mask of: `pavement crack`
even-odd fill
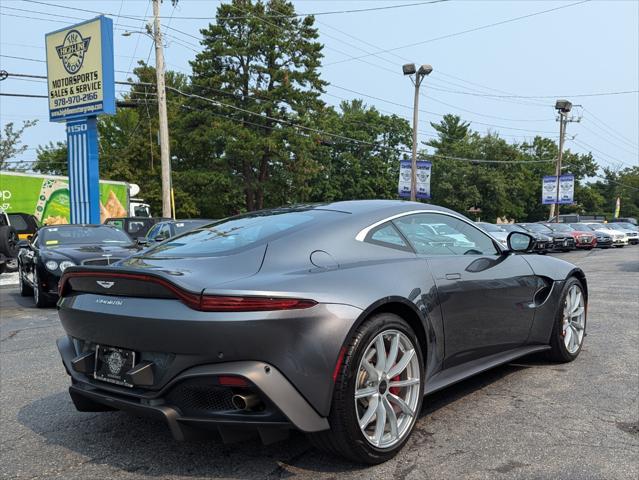
[[[12,330],[14,331],[10,331],[8,335],[4,338],[0,339],[0,342],[4,342],[16,336],[21,330]]]
[[[294,464],[311,451],[312,451],[312,447],[309,447],[291,457],[285,461],[278,461],[278,466],[273,470],[267,474],[264,478],[283,478],[284,474],[287,473],[286,466],[295,466]]]

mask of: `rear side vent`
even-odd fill
[[[547,300],[551,293],[553,289],[554,282],[551,281],[544,278],[545,279],[540,279],[544,284],[539,288],[535,294],[534,298],[534,302],[535,306],[539,306],[543,304]]]

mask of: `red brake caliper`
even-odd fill
[[[400,391],[401,387],[390,387],[389,390],[390,393],[394,395],[398,395]],[[398,375],[390,379],[391,382],[399,381],[400,380],[400,376]]]

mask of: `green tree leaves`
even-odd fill
[[[6,123],[0,134],[0,168],[6,170],[24,170],[27,166],[16,163],[10,163],[9,160],[23,153],[27,150],[28,146],[22,144],[22,135],[26,129],[36,124],[38,120],[28,120],[23,122],[21,127],[15,128],[14,123],[10,122]]]

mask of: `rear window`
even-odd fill
[[[20,215],[13,215],[9,214],[9,220],[11,224],[15,229],[15,230],[19,232],[24,231],[28,231],[29,227],[27,223],[24,218]]]
[[[238,250],[248,248],[286,233],[291,233],[312,224],[314,222],[329,215],[344,215],[340,212],[313,210],[292,211],[288,210],[281,213],[251,214],[222,221],[184,234],[173,238],[147,251],[145,257],[199,256],[225,254]]]

